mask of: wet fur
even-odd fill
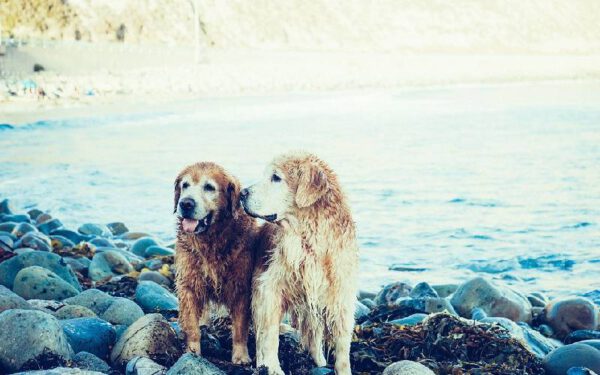
[[[177,207],[180,193],[179,183],[184,175],[188,174],[197,182],[202,174],[207,174],[219,185],[219,209],[215,216],[214,222],[206,232],[199,234],[183,232],[180,218],[178,222],[175,263],[177,268],[176,285],[180,306],[179,322],[186,335],[187,347],[188,351],[200,353],[200,338],[199,325],[208,323],[210,304],[223,305],[228,309],[232,319],[232,330],[233,344],[232,363],[249,363],[247,344],[250,314],[251,283],[255,262],[258,228],[254,219],[244,214],[239,203],[239,181],[214,163],[198,163],[184,169],[176,179],[175,188],[175,207]]]
[[[253,284],[252,310],[257,342],[257,366],[267,365],[270,374],[283,374],[277,356],[279,323],[284,312],[290,312],[294,324],[301,334],[303,346],[308,350],[318,366],[324,366],[326,362],[323,352],[324,342],[334,349],[336,356],[335,369],[337,374],[350,374],[349,352],[354,322],[356,279],[358,268],[358,250],[354,225],[349,208],[334,173],[323,161],[311,154],[287,154],[275,160],[274,165],[285,173],[290,189],[295,192],[295,201],[287,217],[268,229],[268,236],[274,247],[261,258]]]

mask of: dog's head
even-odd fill
[[[205,232],[214,224],[236,217],[240,208],[239,200],[240,186],[239,181],[225,171],[222,167],[210,162],[203,162],[191,165],[182,170],[175,180],[174,193],[174,212],[177,216],[181,229],[186,232],[199,234]]]
[[[325,163],[312,154],[302,153],[293,153],[279,156],[268,166],[261,181],[241,191],[241,201],[246,212],[253,217],[258,217],[273,222],[279,221],[291,216],[296,216],[298,211],[314,205],[326,196],[331,187],[333,175]]]

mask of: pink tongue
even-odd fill
[[[198,220],[188,219],[183,219],[182,222],[182,226],[184,231],[189,232],[194,232],[194,231],[197,226],[199,221]]]

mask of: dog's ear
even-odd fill
[[[238,181],[232,179],[229,183],[226,191],[227,201],[227,212],[231,217],[236,218],[239,210],[241,206],[240,199],[240,185]]]
[[[329,190],[329,183],[326,175],[320,166],[314,162],[310,162],[300,167],[299,183],[295,197],[296,204],[301,208],[308,207],[312,205],[322,197]]]
[[[175,213],[177,212],[177,208],[181,192],[181,188],[180,186],[181,182],[181,178],[182,177],[178,176],[175,181],[174,186],[174,209],[173,213]]]

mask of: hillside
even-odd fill
[[[457,0],[450,2],[435,0],[380,0],[375,2],[363,0],[315,0],[308,2],[300,0],[268,1],[199,0],[203,45],[221,49],[236,49],[240,48],[298,50],[370,50],[415,53],[566,53],[588,54],[600,52],[600,2],[593,0],[564,1],[554,0],[493,0],[485,1]],[[18,38],[36,38],[65,40],[108,41],[123,40],[127,43],[151,43],[190,44],[193,34],[193,11],[192,0],[0,0],[0,19],[5,35],[12,35]]]

